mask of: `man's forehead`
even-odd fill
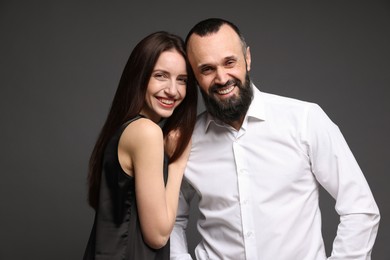
[[[200,36],[195,34],[190,37],[188,42],[187,49],[188,53],[196,52],[196,54],[212,52],[222,52],[225,50],[241,50],[242,45],[240,39],[233,29],[229,28],[231,27],[225,28],[221,27],[219,31],[215,33],[209,34],[204,36]]]
[[[189,47],[195,43],[197,42],[215,40],[217,41],[219,39],[223,40],[224,39],[228,39],[235,42],[237,41],[239,42],[240,41],[239,37],[235,31],[228,25],[222,25],[219,29],[218,31],[214,32],[201,36],[197,34],[194,33],[189,37],[187,45]]]

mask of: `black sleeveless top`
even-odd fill
[[[83,259],[90,260],[154,260],[169,259],[169,241],[163,248],[156,250],[151,248],[144,242],[141,231],[137,210],[134,177],[127,175],[122,169],[119,163],[117,150],[120,137],[126,127],[132,122],[142,117],[138,116],[124,124],[110,140],[104,152],[103,165],[98,208],[96,212],[93,226]],[[165,183],[167,178],[167,157],[164,155],[164,177]]]

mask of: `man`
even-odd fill
[[[191,259],[186,248],[185,231],[188,219],[189,203],[195,193],[199,195],[200,217],[198,221],[198,229],[202,239],[195,251],[196,259],[213,259],[318,260],[327,259],[321,232],[321,215],[319,205],[319,185],[323,186],[336,200],[335,208],[340,217],[340,223],[334,240],[332,254],[328,259],[369,259],[376,236],[380,218],[379,211],[365,178],[337,126],[332,122],[318,105],[311,103],[260,92],[250,80],[251,57],[249,48],[237,27],[232,23],[219,19],[208,19],[197,24],[189,33],[186,39],[188,56],[206,105],[207,111],[199,116],[192,139],[192,148],[185,175],[175,228],[171,236],[171,259]]]

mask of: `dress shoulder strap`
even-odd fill
[[[122,125],[120,128],[120,132],[121,132],[131,123],[141,118],[147,118],[144,116],[139,114],[134,117],[130,119],[124,123]]]

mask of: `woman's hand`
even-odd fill
[[[176,148],[180,135],[180,131],[178,130],[173,130],[168,133],[164,140],[164,147],[166,154],[171,158]]]
[[[166,137],[164,141],[165,151],[168,155],[170,157],[171,157],[177,145],[178,139],[179,141],[180,134],[179,130],[174,130],[169,133]],[[173,165],[180,171],[184,171],[187,161],[188,160],[191,148],[191,139],[183,152],[178,159],[174,161],[174,162],[170,164]]]

